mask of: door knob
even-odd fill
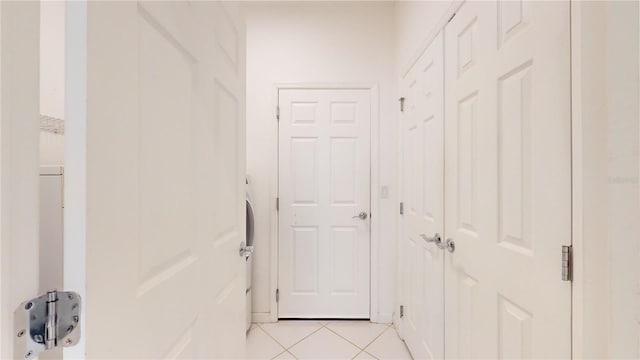
[[[242,242],[239,250],[239,254],[241,257],[245,257],[248,258],[254,251],[254,246],[245,246],[247,245],[243,242]]]
[[[429,243],[433,242],[439,249],[444,249],[445,245],[444,247],[441,237],[438,233],[435,233],[433,237],[429,237],[425,234],[420,234],[420,237],[424,240]]]
[[[366,220],[368,216],[369,215],[365,212],[363,211],[361,212],[357,215],[352,217],[353,219],[358,218],[362,220]]]
[[[453,239],[449,238],[446,240],[446,244],[447,250],[451,253],[453,253],[455,250],[455,242]]]

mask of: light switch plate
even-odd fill
[[[381,198],[383,199],[387,199],[389,195],[389,191],[388,186],[382,186],[381,189]]]

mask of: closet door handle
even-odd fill
[[[429,237],[425,234],[420,234],[420,237],[428,243],[435,243],[436,246],[440,249],[444,249],[445,247],[443,244],[441,237],[438,233],[435,233],[433,237]]]
[[[455,252],[455,242],[453,239],[449,238],[446,241],[446,246],[447,250],[451,253]]]
[[[364,212],[361,212],[357,215],[352,217],[353,219],[358,218],[362,220],[366,220],[368,216],[366,212],[362,211]]]

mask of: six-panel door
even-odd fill
[[[278,312],[280,318],[369,318],[370,302],[369,290],[370,268],[370,134],[371,102],[369,89],[280,89],[279,94],[280,119],[279,124],[279,300]]]
[[[494,1],[465,3],[445,28],[445,180],[445,236],[455,243],[455,251],[446,255],[445,276],[445,355],[450,358],[571,358],[571,283],[561,280],[561,247],[571,244],[571,151],[569,2]]]

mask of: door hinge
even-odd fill
[[[448,19],[447,23],[450,23],[456,15],[456,13],[453,13],[449,19]]]
[[[404,314],[404,305],[400,305],[400,318],[403,318]]]
[[[278,105],[276,108],[276,118],[278,122],[280,119],[280,108]]]
[[[404,203],[402,202],[400,202],[400,206],[399,209],[400,215],[403,215],[404,213]]]
[[[14,311],[14,350],[15,358],[33,359],[43,352],[58,347],[68,347],[76,345],[80,338],[80,320],[81,298],[76,292],[59,292],[54,289],[41,296],[24,302]]]
[[[279,211],[279,197],[277,197],[276,200],[276,211]]]
[[[400,106],[400,111],[403,112],[404,112],[404,109],[405,97],[401,97],[399,98]]]
[[[276,302],[279,302],[279,289],[276,289]]]
[[[562,281],[573,281],[573,252],[572,245],[568,245],[562,246]]]

